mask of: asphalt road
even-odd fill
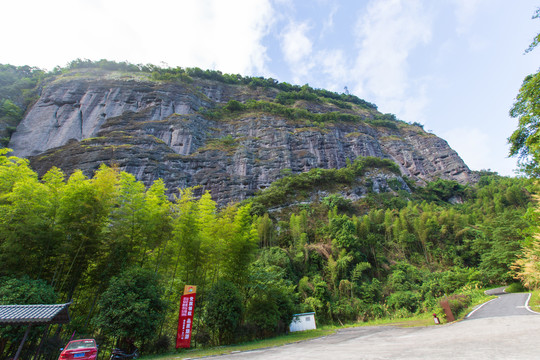
[[[327,360],[350,359],[458,359],[540,359],[540,344],[538,338],[540,331],[540,316],[526,309],[523,294],[506,294],[502,293],[499,298],[483,305],[465,320],[451,324],[416,328],[400,328],[383,326],[373,327],[362,327],[340,330],[335,334],[325,337],[283,346],[214,357],[220,360],[241,360],[245,359],[264,360],[282,360],[321,359]]]
[[[498,297],[478,307],[469,314],[468,314],[467,319],[471,320],[475,319],[499,317],[504,316],[525,316],[536,315],[538,314],[533,312],[526,306],[530,295],[527,293],[504,293],[504,287],[499,288],[486,291],[487,294],[492,295],[497,295]]]

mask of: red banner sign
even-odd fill
[[[195,303],[195,299],[196,293],[181,296],[178,328],[177,335],[176,348],[189,348],[190,346],[191,337],[193,325],[193,316]]]

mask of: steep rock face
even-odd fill
[[[35,155],[51,148],[62,146],[70,140],[80,140],[95,136],[104,122],[109,118],[119,116],[128,111],[137,112],[148,110],[146,114],[149,120],[155,120],[162,119],[174,113],[188,114],[206,103],[188,92],[185,87],[175,86],[158,87],[150,83],[121,83],[110,81],[86,81],[72,80],[53,84],[46,88],[39,100],[30,110],[13,135],[10,144],[16,156],[23,156]]]
[[[301,120],[293,120],[261,111],[247,111],[216,119],[205,115],[204,109],[211,109],[231,99],[242,101],[253,99],[271,100],[278,90],[272,89],[251,88],[208,81],[197,81],[192,84],[176,84],[153,82],[146,79],[119,79],[102,76],[61,79],[53,82],[45,88],[38,102],[31,108],[13,136],[10,145],[15,155],[30,157],[32,165],[41,175],[53,166],[59,167],[69,174],[75,169],[81,169],[90,176],[101,163],[114,164],[148,184],[161,177],[171,192],[183,187],[200,185],[199,191],[210,190],[214,198],[221,203],[241,200],[268,186],[282,175],[284,170],[294,173],[307,171],[313,168],[340,168],[358,157],[369,156],[393,159],[400,167],[402,173],[420,183],[438,178],[451,179],[464,183],[472,180],[470,170],[444,140],[425,132],[419,127],[400,122],[391,127],[374,125],[367,122],[339,122],[316,124]],[[321,113],[337,110],[333,105],[319,103],[309,107],[309,103],[295,102],[298,106]],[[354,107],[349,113],[359,114],[368,120],[373,114]]]
[[[400,167],[403,173],[413,178],[428,181],[437,178],[450,179],[455,180],[461,183],[466,183],[474,180],[469,169],[454,150],[450,148],[446,141],[432,134],[426,133],[418,128],[413,128],[402,131],[402,139],[395,136],[388,136],[379,138],[384,152],[390,156]]]
[[[204,108],[212,107],[215,103],[226,102],[231,99],[242,101],[250,99],[269,99],[276,95],[270,90],[255,90],[247,92],[242,88],[217,82],[200,80],[193,84],[182,84],[151,81],[148,76],[119,75],[100,70],[92,71],[76,71],[52,81],[44,89],[39,99],[26,115],[11,138],[9,145],[14,151],[15,156],[25,157],[39,154],[49,149],[64,145],[71,140],[81,140],[95,136],[107,119],[120,116],[128,112],[145,112],[145,120],[161,120],[173,114],[190,114]]]

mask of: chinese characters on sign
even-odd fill
[[[176,348],[189,348],[191,339],[193,320],[193,315],[195,302],[196,290],[196,286],[190,286],[186,285],[185,289],[184,294],[181,298],[179,314],[179,319],[177,335]]]

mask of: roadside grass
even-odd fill
[[[392,318],[378,319],[366,322],[350,325],[353,327],[362,326],[387,326],[410,327],[417,327],[435,325],[433,317],[430,313],[423,313],[418,315],[409,317],[401,318]]]
[[[209,348],[182,350],[175,352],[159,355],[155,355],[143,356],[142,359],[149,360],[171,360],[192,359],[210,356],[222,355],[245,351],[255,350],[260,349],[285,345],[298,342],[326,336],[334,334],[338,330],[344,328],[371,326],[395,326],[404,327],[427,326],[435,324],[429,314],[419,314],[421,315],[405,318],[394,318],[380,319],[367,322],[357,323],[340,326],[327,325],[315,330],[311,330],[300,332],[295,332],[269,339],[260,340],[247,343]]]
[[[460,293],[462,294],[469,295],[471,300],[469,305],[457,314],[454,315],[457,321],[462,320],[472,311],[478,306],[491,300],[497,298],[497,296],[492,295],[488,295],[484,292],[492,288],[485,289],[487,288],[482,288],[480,289],[468,289]]]
[[[532,291],[532,295],[530,300],[529,303],[529,307],[534,311],[540,313],[540,289],[535,289],[537,290]]]
[[[142,359],[149,360],[175,360],[200,358],[209,356],[224,355],[238,352],[254,350],[285,345],[298,342],[331,335],[340,329],[346,328],[372,326],[421,327],[435,325],[431,312],[419,314],[404,318],[398,317],[379,319],[340,326],[331,325],[323,326],[315,330],[311,330],[291,333],[273,338],[249,342],[240,344],[207,348],[183,350],[160,355],[155,355],[143,356]],[[489,296],[484,293],[485,289],[473,289],[464,291],[471,296],[471,305],[464,311],[460,313],[460,320],[467,314],[476,306],[496,297],[497,296]],[[533,295],[531,302],[531,308],[534,298],[540,309],[540,291],[536,291],[536,297]],[[438,317],[442,320],[442,316]]]
[[[510,293],[515,293],[526,292],[530,292],[519,282],[513,282],[515,283],[511,283],[507,288],[506,286],[505,292]]]
[[[177,352],[159,355],[142,356],[147,360],[153,359],[158,360],[163,360],[176,359],[174,360],[199,358],[208,356],[223,355],[237,352],[246,351],[279,346],[320,337],[327,336],[335,333],[337,329],[336,327],[323,327],[319,329],[291,333],[273,338],[255,341],[246,343],[227,346],[222,346],[209,348],[182,350]]]

